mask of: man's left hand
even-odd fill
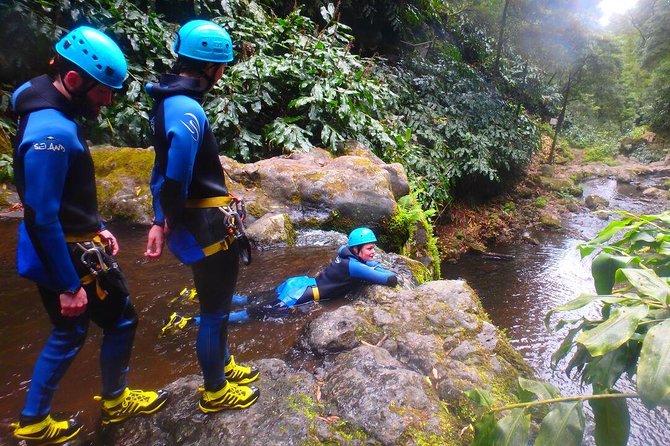
[[[111,249],[111,255],[116,255],[119,250],[119,246],[117,240],[113,234],[109,230],[105,229],[98,233],[103,243]]]

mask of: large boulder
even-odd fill
[[[322,149],[314,148],[308,152],[301,152],[247,164],[242,164],[225,157],[220,159],[231,180],[229,186],[234,194],[245,198],[248,212],[252,217],[259,218],[267,213],[287,213],[293,223],[299,226],[326,227],[342,227],[349,228],[362,225],[376,225],[395,215],[397,211],[393,182],[397,183],[396,194],[406,190],[407,180],[403,170],[397,166],[388,166],[371,158],[373,156],[345,155],[337,157]]]
[[[169,386],[172,396],[165,408],[153,416],[129,420],[102,433],[98,444],[127,446],[162,445],[302,445],[306,444],[407,446],[420,444],[465,445],[472,440],[472,432],[468,428],[477,410],[464,396],[464,392],[475,387],[488,388],[499,400],[514,401],[514,382],[519,375],[529,376],[532,372],[496,328],[489,323],[474,292],[462,281],[433,281],[417,287],[405,286],[395,289],[379,286],[369,286],[355,296],[355,301],[330,312],[324,311],[308,324],[291,356],[296,368],[279,359],[265,359],[253,362],[261,371],[259,402],[245,410],[203,416],[197,408],[199,376],[181,378]],[[311,362],[310,373],[299,366]],[[414,280],[406,277],[403,284]]]

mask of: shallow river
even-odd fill
[[[564,231],[557,233],[540,232],[529,234],[540,242],[537,246],[526,242],[494,247],[493,251],[513,255],[515,260],[507,261],[484,260],[481,256],[463,256],[457,265],[444,264],[442,270],[443,276],[448,279],[463,278],[476,290],[495,325],[506,330],[513,346],[537,372],[539,377],[556,385],[563,395],[590,393],[590,388],[580,388],[578,381],[569,378],[563,371],[566,363],[559,364],[558,370],[551,370],[550,357],[563,340],[563,333],[550,333],[545,329],[544,318],[547,311],[568,301],[585,292],[595,292],[590,271],[590,258],[581,259],[576,245],[591,238],[608,223],[589,213],[578,213],[566,218]],[[665,446],[670,444],[670,415],[666,410],[648,411],[639,402],[628,400],[631,413],[631,427],[630,446]],[[584,184],[584,195],[597,194],[609,200],[611,209],[621,209],[641,213],[653,213],[669,209],[667,203],[642,199],[636,187],[628,185],[617,185],[616,181],[608,179],[597,179]],[[624,383],[618,387],[634,393],[634,387],[629,383]],[[592,436],[585,439],[585,444],[593,444]]]
[[[493,250],[514,255],[513,261],[489,261],[473,256],[466,256],[456,265],[443,265],[444,278],[465,278],[479,293],[486,308],[496,325],[506,330],[514,346],[537,371],[539,376],[557,385],[564,394],[585,393],[574,381],[549,367],[549,358],[563,337],[548,333],[543,326],[544,315],[551,308],[573,298],[581,292],[593,291],[588,260],[581,260],[574,246],[596,234],[606,223],[586,213],[572,215],[566,222],[567,230],[560,233],[531,234],[541,242],[537,246],[522,242],[508,246],[497,246]],[[169,255],[158,261],[147,262],[142,256],[147,228],[112,225],[121,245],[120,262],[128,277],[140,318],[129,378],[132,386],[153,388],[168,384],[180,376],[199,372],[194,352],[195,329],[189,328],[170,336],[158,338],[161,326],[174,310],[190,316],[197,313],[197,305],[182,299],[169,303],[186,286],[191,286],[189,270]],[[0,220],[0,383],[0,444],[10,444],[8,423],[14,421],[22,406],[32,366],[47,335],[49,324],[33,285],[15,275],[14,260],[16,220]],[[256,253],[253,264],[241,270],[239,292],[248,293],[270,289],[288,276],[315,273],[331,260],[338,242],[334,239],[329,246],[281,249]],[[100,374],[98,364],[99,330],[92,324],[86,345],[63,380],[54,400],[54,411],[69,414],[78,412],[85,423],[85,434],[91,438],[99,413],[99,405],[91,398],[99,392]],[[231,328],[231,348],[240,360],[274,357],[300,362],[296,366],[310,367],[309,358],[289,357],[291,346],[308,320],[320,311],[326,311],[340,304],[330,303],[319,307],[315,313],[281,322],[252,322]],[[670,419],[667,412],[650,412],[633,403],[631,446],[660,446],[670,444]],[[668,203],[653,203],[638,199],[634,188],[617,186],[613,180],[598,180],[587,184],[585,194],[596,193],[609,199],[612,207],[639,212],[657,211]]]

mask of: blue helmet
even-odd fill
[[[80,68],[97,81],[112,88],[120,89],[127,75],[127,63],[122,51],[114,41],[105,34],[98,30],[87,26],[83,26],[73,29],[56,44],[55,48],[58,54]]]
[[[353,247],[358,246],[369,243],[376,243],[377,241],[374,233],[371,229],[364,227],[354,229],[349,235],[348,240],[348,247]]]
[[[233,54],[232,41],[227,31],[220,26],[210,21],[204,20],[192,20],[183,25],[178,31],[173,47],[173,50],[179,55],[202,61],[217,63],[227,63],[233,61]]]

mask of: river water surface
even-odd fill
[[[496,251],[514,255],[515,259],[507,262],[484,260],[480,257],[466,256],[456,265],[443,265],[444,278],[464,278],[479,294],[494,323],[507,331],[513,345],[537,371],[539,377],[555,384],[563,394],[588,393],[561,371],[551,370],[549,358],[562,340],[562,335],[547,332],[542,321],[548,310],[573,298],[580,293],[593,291],[588,259],[581,260],[575,245],[595,235],[607,222],[584,212],[572,215],[566,222],[566,231],[531,234],[541,242],[537,246],[522,242],[512,245],[494,247]],[[109,228],[115,233],[121,244],[120,263],[127,275],[140,318],[129,378],[131,386],[149,388],[163,386],[186,374],[199,373],[194,351],[195,331],[192,327],[163,338],[158,337],[162,324],[174,310],[190,316],[197,313],[197,305],[182,299],[170,303],[184,287],[191,285],[190,271],[168,254],[159,261],[146,261],[143,256],[147,228],[113,225]],[[0,220],[0,383],[0,444],[11,444],[8,423],[15,420],[22,406],[32,366],[48,334],[49,323],[32,283],[16,277],[14,263],[17,220]],[[255,253],[254,262],[248,267],[242,267],[238,287],[241,293],[250,293],[270,289],[291,275],[315,274],[334,257],[339,240],[332,239],[324,247],[288,248]],[[98,361],[100,331],[92,324],[86,345],[62,381],[54,402],[54,411],[66,414],[79,413],[85,424],[84,436],[92,437],[99,414],[99,404],[91,398],[99,392],[100,375]],[[314,313],[280,322],[252,322],[231,328],[231,349],[240,361],[273,357],[287,359],[290,348],[308,320],[316,314],[342,304],[336,302],[318,306]],[[665,411],[648,411],[639,404],[631,403],[632,429],[630,446],[662,446],[670,444],[670,418]],[[611,208],[650,213],[666,209],[668,203],[650,202],[639,198],[635,187],[618,186],[614,180],[601,179],[586,184],[585,194],[596,193],[610,200]],[[309,366],[308,360],[302,357],[300,365]]]
[[[581,259],[576,245],[593,237],[609,223],[588,212],[579,212],[568,217],[561,232],[537,232],[530,235],[539,241],[538,246],[525,242],[493,247],[493,251],[513,255],[514,259],[510,261],[485,260],[480,256],[463,256],[456,265],[446,264],[442,266],[442,275],[447,279],[463,278],[476,290],[495,325],[506,330],[513,346],[537,372],[538,377],[557,385],[563,395],[589,394],[590,388],[581,388],[578,383],[563,372],[566,362],[561,363],[556,371],[550,367],[550,357],[563,340],[564,332],[550,333],[544,327],[544,317],[549,310],[576,297],[581,293],[595,293],[590,270],[590,258]],[[667,201],[648,200],[641,197],[638,187],[616,183],[613,179],[602,178],[584,183],[584,196],[596,194],[610,201],[610,209],[619,209],[639,213],[653,213],[668,210]],[[670,444],[670,416],[666,410],[647,411],[637,400],[628,400],[631,413],[631,427],[630,446],[666,446]],[[620,390],[635,392],[634,386],[628,381],[617,385]],[[593,444],[592,436],[586,435],[585,444]],[[660,182],[662,178],[649,178],[650,182]],[[586,429],[593,428],[590,422]]]

